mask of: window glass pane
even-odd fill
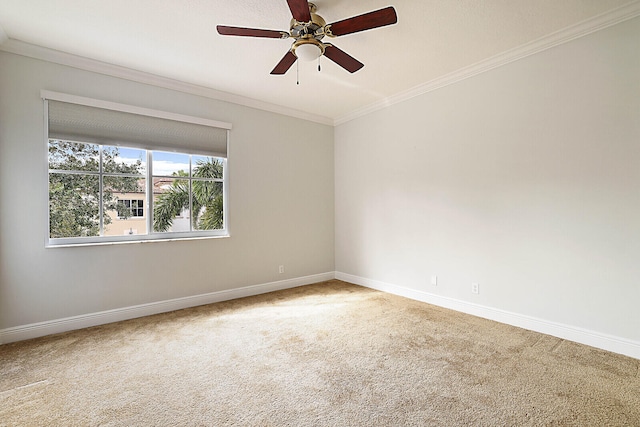
[[[138,208],[137,204],[143,201],[146,196],[146,179],[142,178],[138,178],[117,176],[103,176],[103,207],[105,214],[103,223],[105,236],[118,236],[134,234],[147,234],[146,221],[143,207]]]
[[[146,179],[133,177],[105,175],[103,179],[103,201],[106,209],[116,209],[115,206],[116,200],[123,200],[123,206],[132,207],[132,200],[144,199],[146,192]]]
[[[152,151],[153,161],[153,175],[155,176],[159,175],[166,176],[188,176],[189,172],[189,155],[176,153],[157,151]]]
[[[146,196],[147,188],[146,186],[147,180],[143,178],[137,178],[125,176],[121,176],[105,175],[102,180],[102,194],[103,208],[105,213],[104,228],[104,234],[110,236],[116,235],[118,236],[123,235],[120,231],[129,226],[122,222],[130,219],[135,216],[142,216],[137,214],[137,207],[134,206],[138,199],[144,199]],[[140,231],[140,234],[146,233],[146,226],[144,231]]]
[[[75,171],[99,171],[99,145],[94,144],[80,143],[49,139],[48,149],[49,169]]]
[[[136,174],[143,175],[146,173],[146,150],[122,147],[110,146],[103,146],[103,172],[110,173]]]
[[[200,178],[210,178],[223,179],[223,159],[207,156],[194,155],[192,158],[192,176]]]
[[[194,180],[192,184],[193,190],[193,225],[195,230],[211,230],[222,229],[224,224],[223,209],[223,183],[214,181],[202,180]]]
[[[153,230],[156,232],[169,232],[190,231],[190,222],[189,208],[190,204],[189,189],[189,179],[161,178],[154,177],[153,182]]]
[[[99,236],[100,232],[99,209],[99,175],[56,173],[49,173],[49,236],[53,238]]]

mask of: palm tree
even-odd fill
[[[223,179],[223,162],[209,157],[207,160],[199,160],[193,171],[191,198],[191,212],[192,230],[206,230],[221,229],[224,223],[223,208],[223,187],[222,182],[213,179]],[[153,217],[153,227],[155,232],[167,232],[173,224],[173,219],[186,209],[190,209],[189,184],[189,179],[179,179],[188,175],[183,171],[174,175],[176,177],[168,188],[154,200]]]

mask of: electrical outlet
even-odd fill
[[[437,286],[438,285],[437,276],[438,275],[435,275],[431,276],[431,283],[433,286]]]
[[[284,265],[280,265],[279,268],[279,274],[283,274],[285,270]]]
[[[479,283],[473,282],[471,285],[471,292],[475,294],[479,294]]]

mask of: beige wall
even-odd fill
[[[640,350],[640,131],[640,19],[637,18],[338,126],[335,132],[336,206],[336,270],[356,277],[431,294],[443,300],[475,304],[551,323],[633,341]],[[471,282],[479,282],[480,294],[471,294]],[[431,285],[430,276],[438,275],[438,286]]]
[[[329,272],[334,271],[333,127],[192,95],[133,82],[12,54],[0,52],[0,330],[75,316]],[[201,117],[232,123],[229,151],[229,238],[66,248],[44,248],[47,229],[47,175],[42,89]],[[278,265],[285,265],[285,274],[278,274]]]

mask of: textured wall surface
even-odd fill
[[[640,285],[640,49],[640,18],[617,25],[336,127],[335,138],[336,200],[336,271],[378,281],[640,342]],[[480,283],[480,294],[471,294],[471,282]],[[437,287],[430,284],[430,276],[438,275]]]
[[[334,271],[334,234],[333,129],[328,126],[98,74],[6,53],[0,53],[0,248],[0,329],[73,316]],[[42,89],[218,120],[232,123],[229,151],[229,238],[137,244],[45,249],[47,229],[47,153],[44,132]],[[285,265],[285,274],[278,274],[278,265]]]

